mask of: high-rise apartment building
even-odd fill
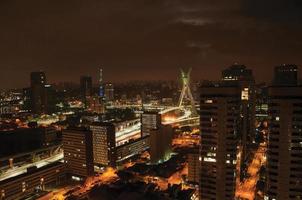
[[[207,200],[233,200],[235,196],[236,178],[236,166],[239,166],[240,138],[239,134],[241,117],[240,114],[241,88],[238,84],[226,82],[204,82],[201,87],[200,104],[201,148],[200,149],[200,199]]]
[[[298,85],[296,81],[297,79],[296,75],[297,71],[296,67],[292,68],[286,65],[283,70],[278,67],[275,70],[275,79],[273,86],[269,87],[269,110],[270,124],[268,141],[267,160],[267,184],[265,200],[274,200],[285,199],[289,200],[300,199],[302,198],[302,123],[302,87]]]
[[[255,86],[255,82],[252,70],[243,65],[235,64],[222,71],[222,80],[228,82],[233,82],[239,86],[241,91],[241,95],[240,108],[241,117],[240,128],[241,126],[240,134],[241,138],[242,156],[242,165],[247,159],[251,152],[251,146],[253,142],[254,144],[255,138],[255,130],[256,99]]]
[[[64,157],[64,161],[66,165],[67,171],[68,174],[77,179],[82,179],[88,176],[93,175],[94,171],[93,158],[93,150],[92,133],[91,131],[81,127],[73,127],[67,129],[63,131],[63,141]]]

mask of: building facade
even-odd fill
[[[27,170],[28,172],[24,174],[11,178],[5,180],[0,182],[0,200],[11,200],[20,199],[29,194],[30,194],[36,190],[46,190],[50,186],[56,186],[65,182],[65,168],[64,164],[60,162],[55,163],[49,164],[40,168],[37,168],[31,171]]]
[[[195,148],[197,149],[193,149],[188,155],[188,182],[194,184],[198,184],[200,179],[200,160],[199,149]]]
[[[92,131],[93,139],[93,148],[94,162],[96,165],[105,166],[115,166],[116,156],[116,148],[115,150],[116,145],[115,136],[115,126],[111,123],[95,123],[90,126],[90,130]]]
[[[302,116],[302,87],[298,85],[296,75],[292,76],[288,76],[289,73],[296,73],[296,68],[290,69],[295,71],[289,72],[288,66],[284,66],[284,70],[279,67],[275,70],[275,81],[273,86],[269,87],[269,113],[270,121],[267,156],[267,189],[265,197],[266,200],[287,199],[289,200],[294,199],[302,199]],[[280,78],[284,78],[289,82],[278,81],[276,82]],[[283,77],[280,71],[284,71],[285,77]]]
[[[154,111],[146,111],[142,114],[141,118],[142,124],[141,131],[142,137],[149,135],[150,135],[151,130],[158,129],[161,125],[161,116],[158,112]]]
[[[168,125],[161,125],[160,127],[156,129],[152,129],[150,133],[150,163],[155,164],[163,162],[169,159],[172,151],[171,147],[172,143],[172,139],[173,131],[172,126]]]
[[[241,93],[240,86],[232,85],[227,85],[222,82],[208,82],[202,84],[201,88],[200,115],[201,140],[200,155],[200,198],[206,200],[211,200],[215,199],[220,200],[232,200],[235,198],[236,178],[238,173],[236,167],[240,161],[238,157],[240,150],[240,138],[239,134],[240,110]]]
[[[65,130],[63,130],[63,141],[64,157],[64,161],[66,165],[67,172],[71,177],[75,177],[77,179],[82,179],[88,176],[93,175],[94,171],[93,158],[93,145],[92,132],[84,128],[73,127],[75,128],[68,128]]]

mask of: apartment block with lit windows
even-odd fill
[[[267,156],[267,189],[265,197],[265,200],[274,200],[285,199],[289,200],[296,199],[302,199],[302,87],[298,85],[297,72],[297,67],[285,65],[276,67],[275,72],[275,77],[273,86],[269,87],[269,109],[270,123]],[[285,76],[281,76],[283,72]]]
[[[240,86],[235,83],[228,83],[221,81],[223,82],[204,82],[201,87],[200,94],[201,92],[200,109],[201,144],[200,153],[200,199],[207,200],[233,200],[235,196],[236,179],[238,170],[235,168],[241,164],[239,164],[240,138],[239,133],[241,90]]]

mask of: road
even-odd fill
[[[84,196],[96,185],[105,184],[109,184],[118,180],[118,177],[116,173],[116,170],[112,168],[106,168],[106,170],[101,174],[87,178],[84,184],[79,184],[72,187],[71,186],[63,188],[61,188],[49,193],[42,197],[38,199],[41,200],[64,200],[65,198],[64,194],[65,194],[69,191],[73,190],[75,191],[71,194],[79,197]]]
[[[255,196],[256,188],[257,181],[259,180],[259,173],[258,173],[262,165],[266,162],[265,153],[265,145],[266,144],[262,143],[257,150],[254,155],[254,157],[251,163],[248,168],[248,171],[247,171],[250,176],[250,177],[246,179],[242,182],[237,184],[236,191],[236,196],[238,199],[253,200],[254,200]]]

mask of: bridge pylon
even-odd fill
[[[180,96],[178,103],[178,107],[182,107],[184,106],[183,104],[185,99],[188,99],[191,105],[192,114],[195,115],[197,115],[197,111],[195,103],[190,87],[190,75],[192,70],[191,67],[187,73],[185,72],[181,69],[181,76],[182,88]]]

